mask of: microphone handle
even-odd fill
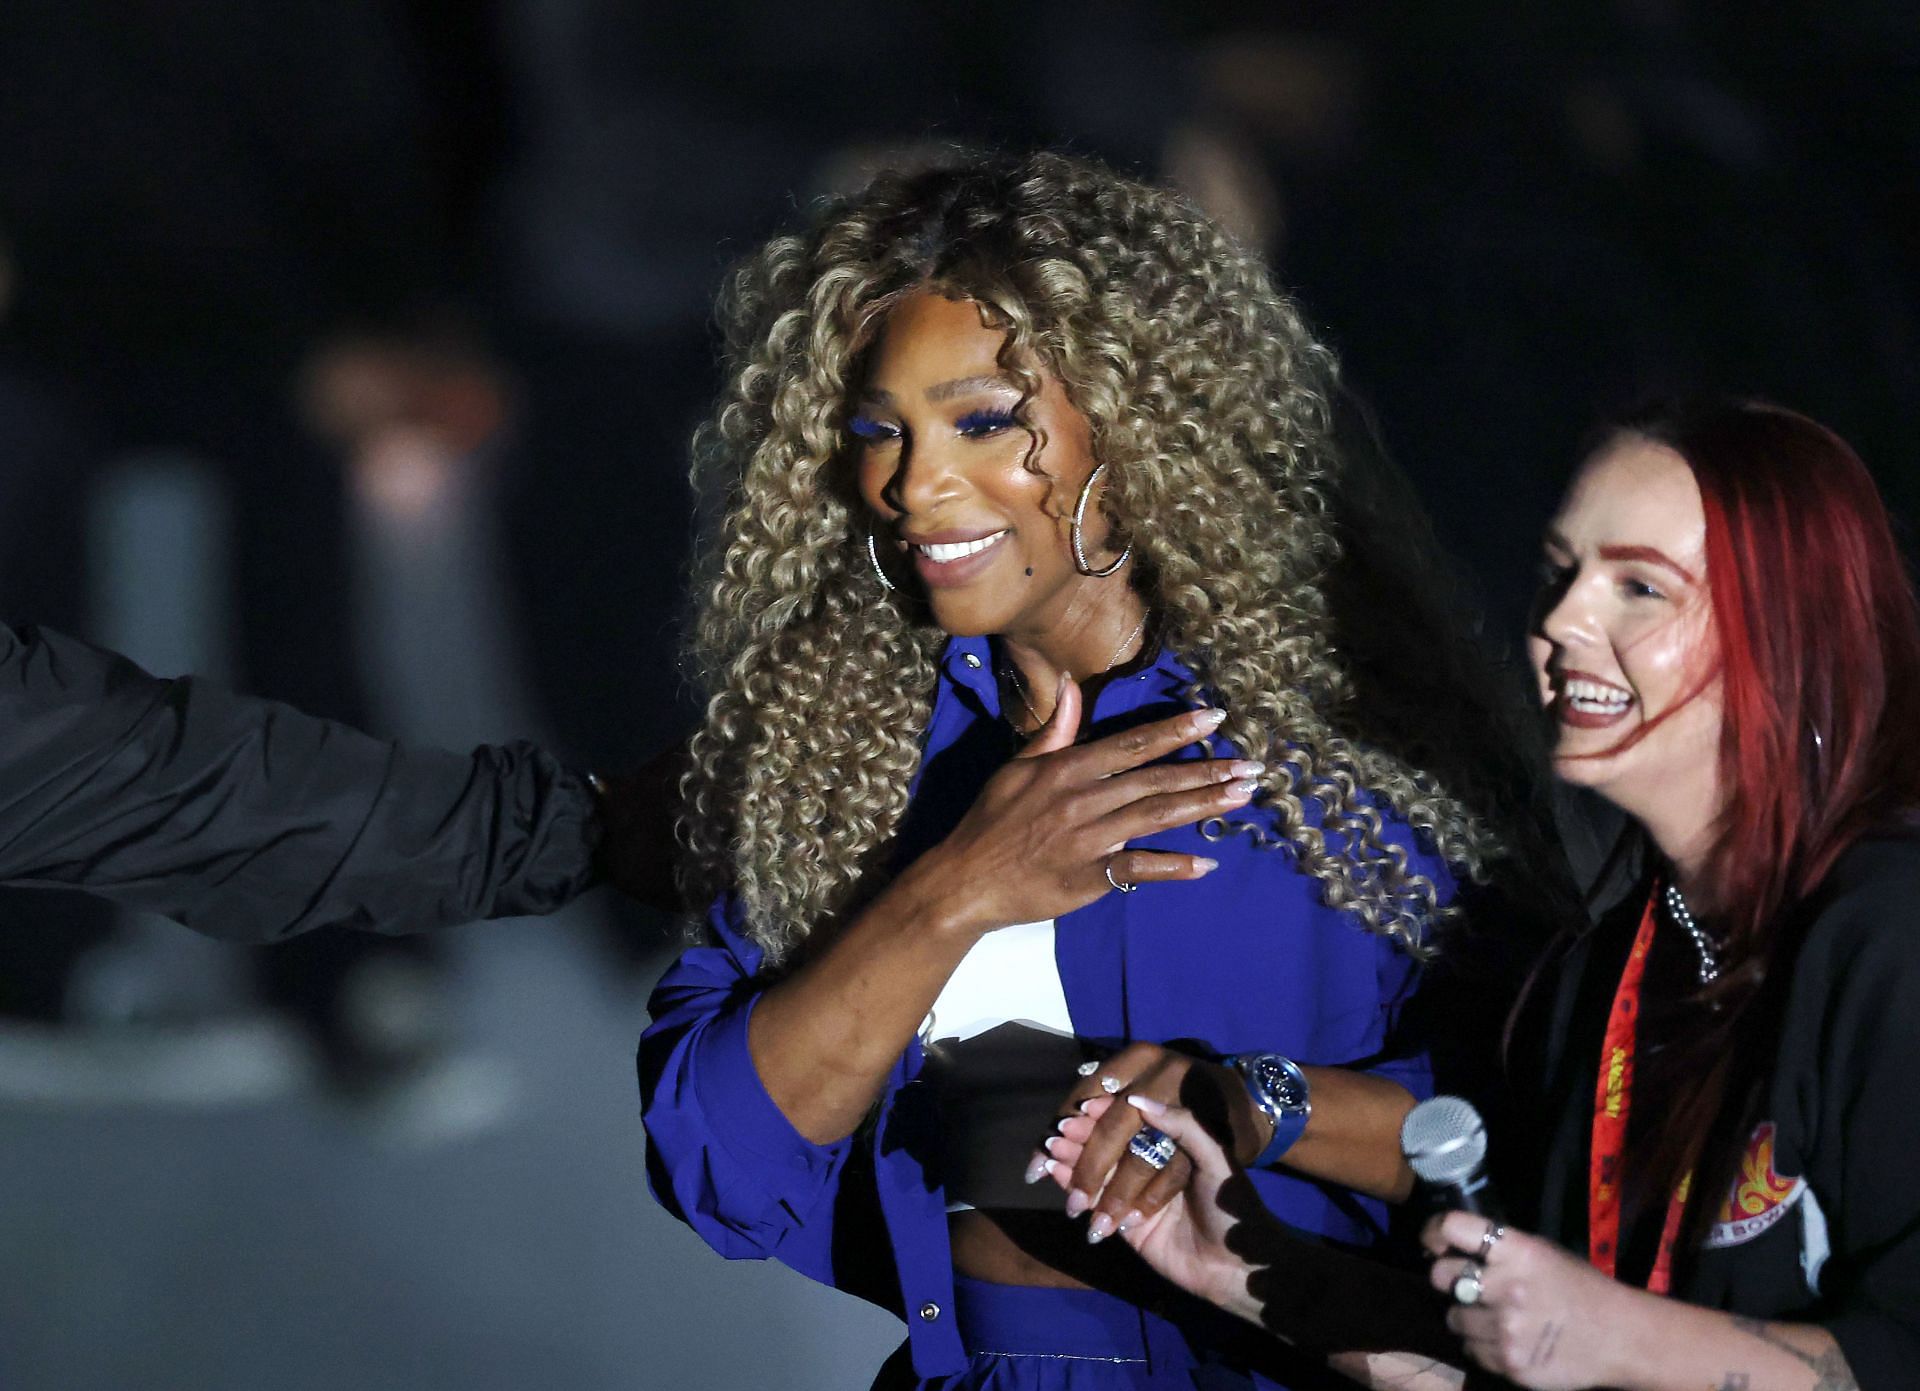
[[[1490,1179],[1483,1173],[1472,1174],[1464,1183],[1437,1186],[1432,1191],[1441,1210],[1461,1210],[1485,1217],[1492,1221],[1503,1221],[1504,1214]]]

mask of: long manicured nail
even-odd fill
[[[1144,1214],[1137,1209],[1132,1209],[1120,1220],[1117,1230],[1123,1235],[1144,1219]]]
[[[1242,780],[1229,785],[1226,790],[1228,795],[1236,799],[1249,799],[1259,791],[1259,784],[1252,780]]]
[[[1043,1155],[1036,1155],[1027,1168],[1024,1175],[1025,1184],[1031,1185],[1036,1183],[1048,1173],[1049,1159]]]
[[[1130,1093],[1126,1099],[1128,1103],[1148,1116],[1158,1117],[1164,1114],[1168,1108],[1166,1104],[1152,1097],[1138,1093]]]
[[[1078,1109],[1080,1113],[1085,1114],[1090,1111],[1094,1098],[1088,1098],[1081,1101],[1078,1105]]]
[[[1208,708],[1197,713],[1194,719],[1195,726],[1204,731],[1209,731],[1218,727],[1225,719],[1227,714],[1225,710],[1217,708]]]
[[[1087,1233],[1088,1244],[1097,1244],[1111,1234],[1115,1228],[1114,1222],[1109,1214],[1102,1212],[1096,1214],[1090,1221]]]
[[[1070,1192],[1066,1200],[1065,1209],[1066,1215],[1070,1218],[1075,1218],[1086,1212],[1092,1204],[1092,1199],[1084,1192],[1076,1189]]]
[[[1239,760],[1231,763],[1231,771],[1234,776],[1241,778],[1254,778],[1265,772],[1265,766],[1262,762],[1247,760]]]
[[[1210,873],[1218,868],[1218,861],[1204,857],[1194,857],[1194,865],[1203,873]]]
[[[1043,1143],[1043,1148],[1050,1154],[1056,1153],[1055,1146],[1063,1142],[1063,1137],[1059,1136],[1050,1136]]]

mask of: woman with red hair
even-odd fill
[[[1885,509],[1865,467],[1845,443],[1812,420],[1761,402],[1716,402],[1644,413],[1612,429],[1584,461],[1546,535],[1546,579],[1529,645],[1542,703],[1556,726],[1555,773],[1606,798],[1630,818],[1613,879],[1631,886],[1588,930],[1566,934],[1537,969],[1512,1018],[1509,1069],[1542,1125],[1530,1234],[1463,1211],[1438,1216],[1425,1231],[1433,1286],[1453,1297],[1446,1319],[1470,1360],[1530,1387],[1713,1388],[1744,1391],[1912,1387],[1920,1373],[1920,939],[1920,615]],[[1191,1153],[1198,1173],[1183,1198],[1124,1235],[1163,1274],[1256,1321],[1276,1318],[1279,1270],[1304,1250],[1233,1199],[1234,1177],[1219,1150],[1188,1112],[1141,1106]],[[1343,1370],[1396,1387],[1458,1386],[1461,1372],[1423,1356],[1336,1356]],[[1055,1159],[1072,1164],[1086,1122],[1069,1122]],[[1396,1285],[1375,1268],[1376,1311]]]

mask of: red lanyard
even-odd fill
[[[1655,930],[1658,889],[1649,899],[1610,1009],[1601,1058],[1594,1105],[1589,1182],[1589,1263],[1610,1278],[1616,1274],[1621,1213],[1619,1182],[1631,1104],[1637,1027],[1643,981]],[[1657,1295],[1670,1291],[1672,1258],[1692,1178],[1682,1180],[1669,1204],[1647,1289]]]

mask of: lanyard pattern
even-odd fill
[[[1601,1056],[1594,1106],[1589,1171],[1589,1263],[1608,1277],[1616,1277],[1621,1216],[1620,1181],[1631,1107],[1638,1022],[1645,972],[1654,937],[1658,886],[1649,898],[1610,1009]],[[1671,1284],[1673,1255],[1692,1182],[1689,1174],[1678,1186],[1668,1206],[1647,1288],[1652,1294],[1668,1294]]]

